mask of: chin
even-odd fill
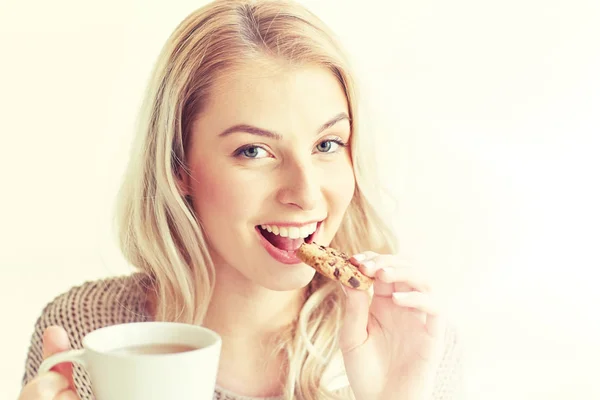
[[[298,269],[294,271],[289,270],[285,272],[281,272],[276,274],[272,274],[265,279],[261,285],[273,291],[290,291],[302,289],[310,283],[316,274],[316,270],[306,265],[302,264],[297,266]]]

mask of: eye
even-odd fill
[[[317,151],[321,153],[333,153],[346,146],[346,145],[341,139],[335,138],[337,139],[331,139],[325,140],[319,143],[316,147]]]
[[[259,146],[253,145],[249,145],[241,148],[237,150],[234,154],[237,157],[241,157],[249,159],[258,159],[268,157],[268,152],[263,148]]]

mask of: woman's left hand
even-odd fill
[[[397,256],[365,252],[354,256],[352,262],[357,265],[362,273],[375,278],[373,299],[364,291],[343,287],[347,295],[347,305],[340,337],[340,345],[349,382],[357,400],[425,400],[431,396],[436,371],[443,355],[445,326],[438,305],[433,297],[430,285],[416,270],[401,262]]]

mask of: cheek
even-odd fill
[[[348,159],[348,162],[338,166],[335,171],[332,171],[327,175],[333,178],[328,180],[327,186],[330,193],[330,198],[333,203],[336,213],[344,213],[353,197],[355,189],[355,181],[354,172],[351,164]]]
[[[249,192],[248,184],[244,182],[238,182],[234,179],[223,172],[223,169],[213,171],[204,169],[194,174],[196,178],[193,184],[195,206],[200,218],[204,222],[214,220],[218,217],[221,222],[224,218],[230,220],[240,217],[249,207]]]

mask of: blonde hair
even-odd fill
[[[206,314],[214,283],[215,273],[204,234],[191,206],[178,187],[178,174],[187,173],[185,151],[193,117],[202,111],[203,104],[217,76],[233,72],[240,63],[272,59],[289,66],[306,65],[319,65],[331,71],[341,84],[347,97],[352,126],[351,151],[357,185],[353,198],[342,223],[331,245],[351,254],[366,250],[391,253],[395,248],[390,231],[377,211],[379,189],[372,175],[372,153],[369,149],[369,140],[358,133],[357,92],[347,59],[332,33],[317,17],[295,2],[287,1],[218,0],[192,13],[178,26],[165,45],[155,66],[140,113],[135,141],[120,193],[116,220],[122,252],[130,264],[147,273],[155,296],[154,319],[201,324]],[[328,389],[321,378],[339,355],[337,338],[345,307],[345,297],[336,283],[316,275],[308,287],[306,301],[295,323],[279,337],[277,351],[285,352],[287,379],[283,382],[285,399],[335,399],[340,397]]]

